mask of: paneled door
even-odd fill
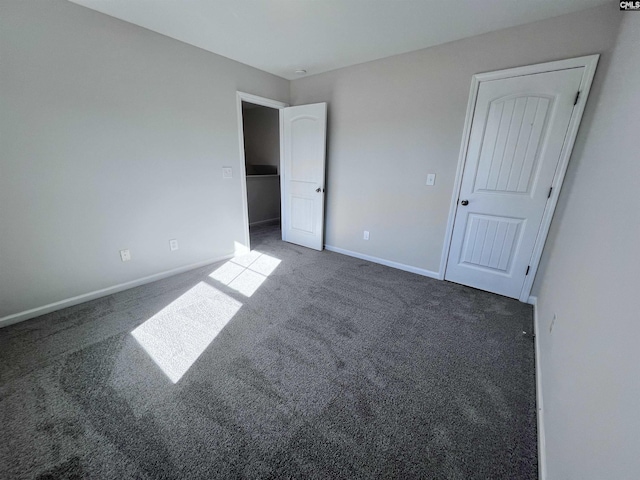
[[[282,110],[283,153],[282,200],[282,237],[284,241],[319,250],[323,250],[324,232],[324,195],[325,173],[326,123],[327,103],[320,103],[286,108]]]
[[[530,267],[532,255],[563,148],[585,69],[581,67],[482,82],[479,87],[474,111],[445,275],[444,279],[518,299]]]

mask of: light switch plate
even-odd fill
[[[120,252],[121,260],[124,262],[131,260],[131,256],[130,251],[129,249],[122,249],[124,250],[120,250]]]
[[[428,174],[427,178],[426,185],[431,186],[433,186],[435,183],[435,179],[436,175],[434,174]]]
[[[230,167],[223,167],[223,178],[232,178],[232,168]]]

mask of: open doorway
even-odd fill
[[[245,218],[245,244],[249,249],[257,246],[261,237],[266,233],[282,238],[281,227],[281,124],[280,111],[288,104],[242,92],[237,92],[238,124],[240,137],[241,169]]]
[[[274,235],[285,241],[318,250],[323,250],[324,226],[324,194],[327,109],[327,103],[322,103],[290,107],[284,103],[237,91],[237,104],[240,151],[241,184],[244,215],[244,243],[239,242],[242,249],[255,247],[250,234],[250,223],[254,232],[269,227]],[[260,117],[268,116],[268,110],[278,114],[277,137],[273,125],[266,127]],[[269,200],[262,193],[265,189],[270,192]],[[264,134],[271,131],[271,135],[267,141]],[[277,157],[274,153],[276,144],[278,149]],[[254,124],[258,125],[256,136]],[[271,187],[267,186],[269,181],[273,181]],[[245,134],[245,129],[254,131]],[[279,213],[276,205],[280,203]]]
[[[248,219],[251,244],[255,246],[265,234],[281,236],[281,202],[280,179],[280,131],[279,110],[242,100],[242,111],[247,198]]]

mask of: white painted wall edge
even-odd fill
[[[234,253],[223,256],[161,272],[134,280],[76,296],[52,303],[0,318],[0,328],[4,327],[40,316],[45,314],[92,300],[152,282],[191,270],[226,260],[233,257]]]
[[[436,279],[440,279],[439,273],[424,269],[419,268],[404,264],[356,252],[325,244],[325,249],[329,251],[353,257],[394,268],[401,270]]]
[[[530,295],[528,303],[534,306],[534,328],[535,350],[535,366],[536,388],[536,402],[537,424],[538,450],[538,476],[539,480],[546,480],[547,476],[546,465],[546,449],[544,420],[543,399],[540,360],[540,346],[539,337],[540,327],[537,306],[537,297]]]

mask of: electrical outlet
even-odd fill
[[[171,251],[175,251],[179,249],[178,243],[177,239],[170,239],[169,242],[170,249]]]
[[[435,184],[435,180],[436,174],[428,174],[426,184],[428,186],[432,186]]]
[[[365,230],[363,235],[363,239],[365,240],[369,240],[369,231],[367,231]]]
[[[130,261],[131,259],[131,254],[129,249],[122,249],[124,250],[120,250],[120,255],[121,259],[123,262]]]
[[[557,316],[555,313],[549,327],[549,333],[551,333],[554,327],[557,317]]]
[[[224,167],[222,168],[223,172],[223,178],[232,178],[232,168],[230,167]]]

